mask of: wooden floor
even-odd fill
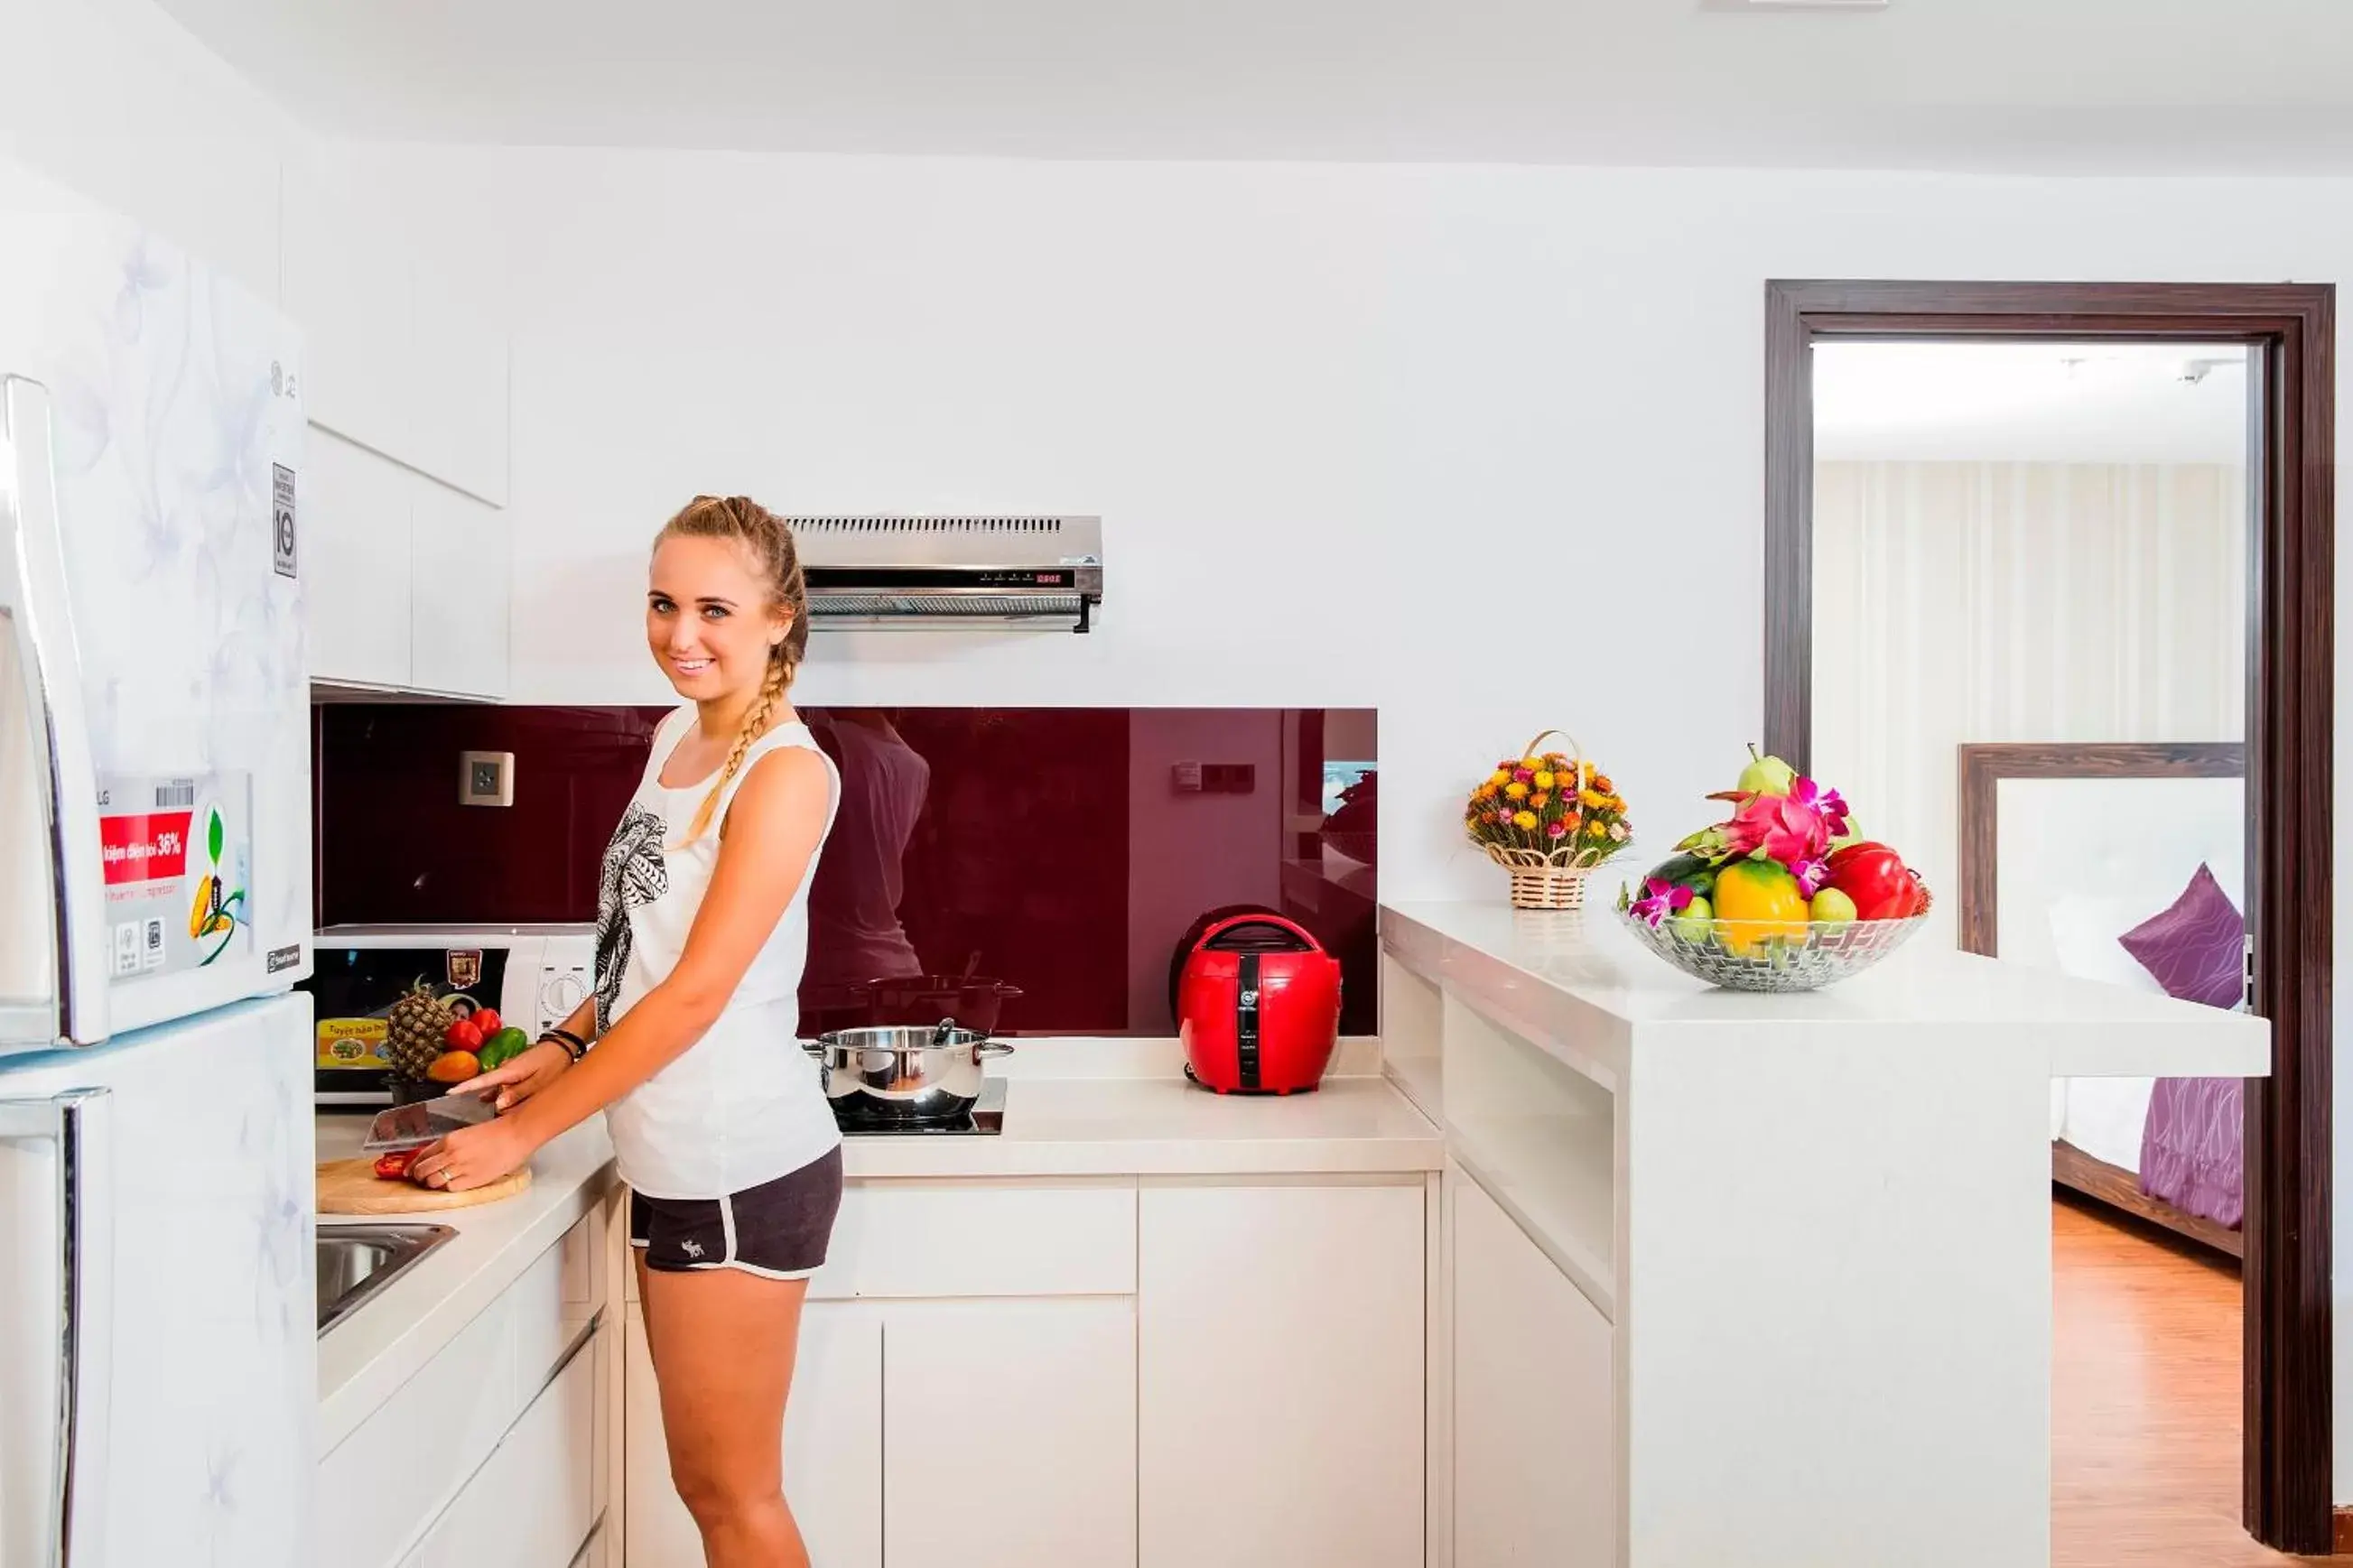
[[[2107,1219],[2104,1211],[2069,1196],[2054,1203],[2054,1296],[2052,1563],[2056,1568],[2219,1568],[2333,1561],[2285,1557],[2258,1546],[2238,1527],[2242,1382],[2240,1279],[2235,1267],[2158,1233]]]

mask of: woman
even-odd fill
[[[782,521],[744,498],[697,498],[659,531],[650,563],[646,630],[652,657],[687,703],[659,726],[645,774],[603,859],[595,997],[522,1055],[455,1092],[497,1091],[498,1119],[452,1134],[417,1157],[411,1177],[448,1191],[479,1186],[522,1165],[537,1147],[605,1110],[621,1174],[631,1188],[630,1233],[674,1481],[700,1529],[711,1568],[777,1568],[810,1561],[781,1491],[781,1433],[807,1276],[822,1262],[842,1189],[839,1133],[817,1077],[796,1043],[810,868],[832,827],[839,778],[786,697],[806,646],[806,593],[793,542]]]

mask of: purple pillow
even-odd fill
[[[2187,888],[2170,907],[2119,937],[2118,942],[2174,997],[2227,1009],[2236,1007],[2243,1000],[2245,925],[2242,915],[2217,883],[2207,865],[2201,863]]]

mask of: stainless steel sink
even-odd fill
[[[419,1223],[321,1225],[316,1231],[317,1279],[317,1331],[321,1334],[434,1249],[458,1233],[449,1226]]]

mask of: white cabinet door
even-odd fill
[[[285,310],[304,334],[303,405],[311,422],[381,452],[405,458],[413,446],[414,379],[411,369],[412,291],[409,254],[397,226],[382,205],[367,200],[329,153],[316,159],[289,161],[282,174],[282,296]]]
[[[1446,1178],[1453,1222],[1453,1502],[1455,1568],[1604,1568],[1616,1562],[1615,1436],[1610,1324],[1473,1180],[1450,1169]]]
[[[506,513],[432,480],[411,475],[414,512],[411,588],[414,653],[410,685],[417,690],[494,698],[503,696],[508,686],[510,585],[513,568]]]
[[[537,1397],[402,1564],[400,1568],[570,1568],[596,1522],[592,1494],[596,1346],[593,1340],[577,1352]],[[335,1520],[322,1521],[322,1536],[332,1544]]]
[[[907,1445],[884,1478],[884,1530],[888,1568],[1131,1568],[1136,1563],[1135,1318],[1133,1299],[1112,1297],[893,1303],[885,1318],[884,1429]]]
[[[420,260],[414,276],[415,319],[411,336],[417,391],[413,462],[419,469],[494,505],[503,505],[508,496],[509,352],[505,331],[477,290],[477,280],[446,265]]]
[[[298,562],[303,579],[312,679],[395,687],[409,684],[413,645],[411,583],[412,526],[409,486],[415,478],[386,459],[315,426],[307,434],[305,470],[298,479]]]
[[[810,1303],[804,1309],[797,1362],[784,1432],[786,1493],[814,1562],[828,1568],[882,1568],[882,1329],[875,1310],[860,1303]],[[672,1486],[659,1413],[659,1395],[639,1306],[628,1308],[624,1394],[625,1495],[623,1561],[631,1568],[703,1568],[700,1536]]]
[[[1425,1235],[1422,1184],[1146,1186],[1139,1196],[1139,1560],[1144,1568],[1296,1568],[1300,1564],[1348,1564],[1350,1568],[1419,1568],[1423,1560]]]

